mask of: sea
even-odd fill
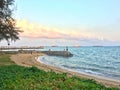
[[[84,46],[78,47],[70,46],[69,48],[68,46],[68,51],[70,51],[73,55],[73,57],[68,57],[54,56],[50,56],[46,55],[41,57],[41,55],[39,58],[43,63],[56,67],[73,71],[80,73],[85,73],[87,74],[100,76],[109,78],[113,79],[120,80],[120,46]],[[54,51],[62,51],[67,47],[62,46],[59,46],[55,47],[46,47],[43,49],[41,50],[48,50],[50,49]]]

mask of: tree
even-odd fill
[[[14,0],[0,0],[0,42],[2,40],[6,40],[8,43],[9,45],[10,40],[13,41],[15,41],[19,39],[19,35],[18,37],[20,30],[16,27],[15,26],[15,19],[12,17],[13,9],[12,7],[14,6]]]

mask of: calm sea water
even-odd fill
[[[66,58],[62,57],[50,56],[46,56],[40,57],[41,61],[45,63],[53,66],[62,68],[72,70],[78,72],[82,72],[95,75],[107,77],[114,79],[119,79],[120,81],[120,47],[69,47],[69,51],[74,54],[73,57]],[[48,50],[50,48],[52,50],[64,50],[65,47],[47,47],[43,50]]]

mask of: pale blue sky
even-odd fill
[[[22,19],[24,18],[29,20],[32,21],[41,23],[54,26],[63,26],[68,27],[72,26],[73,27],[78,26],[76,27],[85,26],[91,26],[89,27],[96,26],[100,26],[109,24],[113,24],[114,23],[118,20],[120,20],[120,0],[34,0],[16,0],[17,6],[17,17],[18,19]]]
[[[59,40],[59,42],[63,42],[70,45],[79,44],[85,45],[89,45],[93,44],[95,45],[99,44],[108,45],[114,45],[113,42],[114,41],[115,41],[115,45],[120,45],[120,0],[16,0],[15,4],[16,2],[17,9],[15,12],[15,18],[18,20],[26,19],[29,23],[30,22],[39,24],[44,25],[51,28],[59,28],[59,30],[63,30],[63,32],[66,28],[66,31],[71,32],[71,30],[73,30],[80,33],[85,32],[99,36],[97,37],[93,39],[92,37],[91,39],[83,38],[85,39],[84,43],[82,42],[80,38],[78,41],[74,40],[71,40],[69,44],[66,40]],[[51,39],[47,41],[50,42],[52,42],[56,44],[58,44],[54,41],[58,39]],[[101,43],[100,40],[97,41],[98,37],[102,38],[100,39],[102,39]],[[25,42],[23,39],[21,41],[22,43]],[[37,38],[36,41],[37,43],[37,40],[40,38]],[[41,43],[45,44],[42,42],[41,42]],[[20,44],[23,45],[25,44]]]

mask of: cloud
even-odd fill
[[[89,28],[89,30],[85,30],[85,31],[81,29],[82,30],[78,29],[80,30],[76,29],[68,29],[70,30],[56,28],[50,27],[35,23],[31,22],[28,21],[24,19],[25,20],[18,20],[16,24],[16,26],[20,28],[20,29],[24,31],[19,35],[22,37],[32,38],[43,39],[47,39],[58,40],[60,39],[68,41],[69,40],[74,41],[72,40],[79,42],[83,42],[91,44],[103,44],[108,42],[115,41],[114,39],[115,39],[114,37],[116,36],[117,38],[118,35],[112,32],[110,35],[110,31],[108,35],[108,32],[110,27],[108,28],[95,28],[95,31],[94,28],[92,32],[91,33]],[[106,30],[106,32],[104,31],[102,30]]]
[[[23,33],[20,34],[20,36],[25,37],[35,38],[39,38],[54,39],[66,39],[77,40],[88,39],[92,39],[97,37],[95,35],[91,33],[85,32],[81,31],[83,32],[71,30],[62,30],[57,28],[53,28],[45,26],[42,25],[29,22],[28,21],[24,19],[25,20],[18,20],[16,26],[23,30]]]
[[[32,23],[26,20],[18,20],[16,24],[17,24],[16,26],[20,28],[20,29],[24,31],[24,32],[20,34],[21,40],[18,40],[16,43],[12,42],[11,41],[11,45],[16,46],[31,46],[48,45],[61,45],[65,46],[72,45],[81,45],[81,46],[83,45],[88,46],[93,45],[91,46],[96,45],[107,45],[105,46],[112,45],[110,46],[114,45],[118,46],[120,45],[120,41],[115,41],[111,39],[107,38],[106,40],[105,37],[106,35],[111,36],[108,34],[110,34],[109,30],[110,26],[108,29],[106,28],[92,29],[91,31],[93,30],[93,33],[92,31],[91,33],[89,28],[89,30],[81,29],[82,30],[75,28],[77,29],[72,29],[74,28],[67,30],[65,29],[53,28],[46,26],[40,24]],[[111,33],[115,36],[119,36],[118,30],[117,32],[113,32]],[[1,45],[7,45],[6,42],[1,42]],[[105,31],[104,33],[103,31],[106,30],[107,30],[107,34]],[[100,33],[101,29],[102,30],[103,33]],[[116,28],[120,26],[115,26]],[[116,34],[114,33],[118,33],[118,35]],[[83,31],[84,30],[86,31]]]

